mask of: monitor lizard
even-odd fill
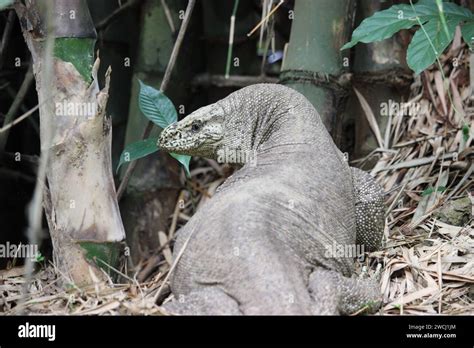
[[[381,243],[385,221],[382,190],[370,175],[356,168],[351,168],[343,155],[336,147],[315,109],[305,97],[293,89],[277,84],[256,84],[241,89],[213,104],[201,108],[163,130],[158,141],[159,148],[166,152],[205,157],[242,166],[221,185],[212,199],[202,206],[178,233],[174,249],[174,257],[180,256],[169,280],[175,298],[162,307],[172,314],[350,314],[364,307],[374,311],[380,302],[380,293],[377,278],[354,278],[354,253],[361,252],[357,247],[363,246],[364,251],[377,249]]]

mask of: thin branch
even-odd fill
[[[166,0],[161,0],[161,4],[163,8],[166,18],[170,27],[171,32],[174,34],[176,31],[176,30],[172,16],[169,8],[165,1]]]
[[[139,0],[129,0],[122,6],[116,9],[108,16],[99,22],[96,26],[96,31],[98,32],[103,30],[114,21],[127,10],[132,8],[136,6],[142,2]]]
[[[167,87],[175,64],[178,56],[181,45],[184,39],[185,34],[187,29],[196,0],[189,0],[185,13],[182,25],[181,26],[174,46],[161,84],[160,89],[163,93]],[[150,121],[148,125],[149,130],[147,136],[149,135],[154,124]]]
[[[2,133],[6,131],[12,127],[19,123],[32,114],[39,108],[39,104],[34,107],[10,123],[5,125],[1,128],[0,129],[0,133]]]
[[[26,118],[38,136],[40,132],[38,123],[35,119],[31,117]],[[13,100],[14,100],[18,92],[10,85],[6,86],[6,91],[11,98]],[[29,109],[24,103],[20,106],[20,110],[22,114],[28,113]]]
[[[229,78],[232,55],[233,45],[234,39],[235,23],[236,13],[238,8],[239,0],[234,0],[234,5],[230,21],[229,37],[228,48],[226,66],[225,75],[226,79]]]
[[[5,147],[9,134],[9,130],[12,126],[8,126],[12,123],[14,117],[18,111],[34,79],[32,64],[30,64],[29,68],[25,76],[21,86],[5,117],[4,126],[0,130],[0,154],[4,151]]]
[[[281,0],[267,15],[267,16],[260,21],[247,35],[249,38],[267,19],[283,4],[284,0]]]
[[[189,23],[193,9],[195,4],[195,0],[189,0],[180,29],[169,60],[163,79],[161,83],[160,89],[163,93],[165,91],[168,85],[171,74],[177,59],[178,54],[186,32],[187,27]],[[136,168],[137,161],[131,161],[129,165],[126,170],[122,181],[119,186],[117,190],[117,199],[120,200],[126,188],[134,169]],[[150,134],[154,124],[150,121],[149,121],[143,132],[141,139],[146,139]]]

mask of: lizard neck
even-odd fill
[[[246,155],[250,158],[255,155],[260,156],[270,153],[274,155],[280,153],[288,154],[300,151],[301,147],[317,147],[330,138],[318,114],[310,102],[299,93],[285,86],[267,84],[257,88],[247,87],[232,94],[218,103],[223,109],[226,116],[224,124],[224,139],[217,152],[218,156],[223,153],[228,154],[241,152],[241,155]]]

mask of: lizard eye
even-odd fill
[[[191,130],[194,132],[196,132],[200,130],[201,129],[201,125],[198,123],[193,123],[191,126]]]

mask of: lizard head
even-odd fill
[[[243,164],[253,159],[260,147],[265,145],[274,137],[273,141],[294,143],[294,134],[304,131],[313,134],[301,117],[299,122],[294,121],[295,117],[288,110],[291,105],[306,105],[311,108],[310,104],[302,95],[287,87],[275,84],[257,84],[245,87],[210,105],[200,108],[182,120],[167,127],[161,133],[158,145],[163,151],[192,156],[199,156],[216,160],[221,163]],[[297,131],[288,131],[288,126],[297,127]]]
[[[213,158],[216,151],[224,136],[224,113],[221,107],[216,104],[212,104],[201,108],[192,113],[182,120],[172,124],[165,128],[161,133],[158,143],[159,148],[164,151],[187,155]]]

